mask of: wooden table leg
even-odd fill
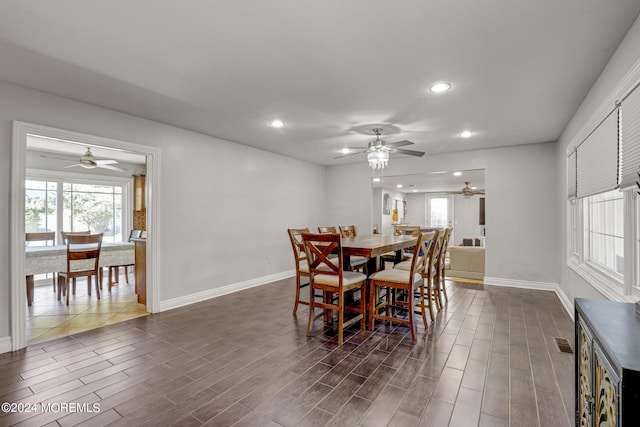
[[[28,306],[32,306],[34,295],[34,275],[27,275],[26,278],[26,286],[27,300]]]

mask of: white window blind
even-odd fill
[[[577,197],[584,197],[612,190],[617,188],[618,166],[618,108],[609,114],[605,119],[577,148]]]
[[[568,199],[575,199],[577,195],[576,189],[577,179],[577,166],[576,151],[569,154],[568,159],[567,170],[568,192]]]
[[[621,138],[621,173],[620,188],[625,189],[635,185],[635,182],[639,180],[637,175],[640,170],[640,89],[636,88],[633,92],[624,99],[621,105],[621,122],[620,126]]]

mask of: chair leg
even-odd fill
[[[296,285],[295,301],[293,311],[293,315],[296,315],[299,303],[300,295],[300,277],[299,273],[296,273],[296,280],[295,287]]]
[[[441,278],[441,289],[444,296],[445,302],[449,303],[448,302],[448,297],[446,287],[445,273],[445,269],[443,267],[443,270]]]
[[[338,308],[339,306],[338,313],[338,346],[341,346],[343,342],[343,334],[344,312],[344,292],[340,292],[338,296]]]
[[[125,275],[125,283],[128,284],[129,284],[128,275],[129,274],[128,271],[128,266],[126,266],[124,267]]]
[[[310,292],[309,311],[308,326],[306,335],[309,336],[311,332],[312,328],[314,313],[315,303],[314,294],[314,290],[311,282],[309,285]]]
[[[435,318],[432,305],[432,277],[430,276],[426,279],[427,283],[427,290],[426,294],[428,307],[431,321],[434,321]]]
[[[414,342],[416,338],[414,322],[414,297],[412,291],[408,297],[408,309],[409,321],[409,325],[411,332],[412,339]]]
[[[87,276],[87,277],[88,295],[91,296],[91,292],[92,278],[91,276]]]
[[[360,328],[363,332],[365,330],[366,308],[366,303],[365,299],[366,291],[366,279],[361,286],[360,289],[360,310],[362,317],[360,323]]]
[[[99,272],[96,272],[96,280],[95,284],[96,292],[97,299],[100,300],[101,298],[99,286],[99,281],[100,283],[99,276]],[[91,277],[92,276],[89,276],[89,281]]]
[[[52,274],[52,282],[54,294],[56,291],[56,274],[54,271]]]
[[[76,290],[76,278],[74,278],[76,277],[72,278],[72,281],[73,293],[75,296]],[[66,289],[68,292],[68,287]]]
[[[420,310],[423,321],[423,323],[425,330],[428,329],[428,325],[426,315],[426,309],[424,299],[424,280],[423,280],[420,286],[419,298]]]
[[[67,278],[64,282],[65,284],[65,288],[64,292],[66,292],[66,304],[68,307],[69,303],[70,293],[69,285],[69,281]],[[75,278],[73,278],[72,281],[74,285],[74,296],[75,294]]]
[[[375,283],[372,279],[369,286],[369,305],[368,328],[369,330],[373,330],[376,299],[377,288]]]

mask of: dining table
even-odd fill
[[[53,246],[29,246],[25,248],[25,265],[27,296],[28,305],[31,306],[33,301],[34,281],[34,275],[62,271],[66,271],[67,267],[67,245],[55,245]],[[128,242],[103,242],[101,249],[99,263],[100,268],[101,267],[135,264],[134,247],[134,243]]]
[[[380,262],[380,256],[389,252],[396,252],[396,262],[402,261],[402,250],[414,246],[417,242],[418,237],[409,235],[379,234],[371,234],[369,235],[357,235],[354,237],[342,237],[342,244],[344,265],[350,265],[350,256],[362,256],[370,259],[367,266],[369,274],[379,270],[383,267]]]

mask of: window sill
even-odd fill
[[[623,287],[620,283],[600,272],[596,269],[591,267],[572,258],[567,263],[570,268],[589,284],[606,298],[609,300],[623,302],[634,302],[638,299],[632,295],[625,295]]]

